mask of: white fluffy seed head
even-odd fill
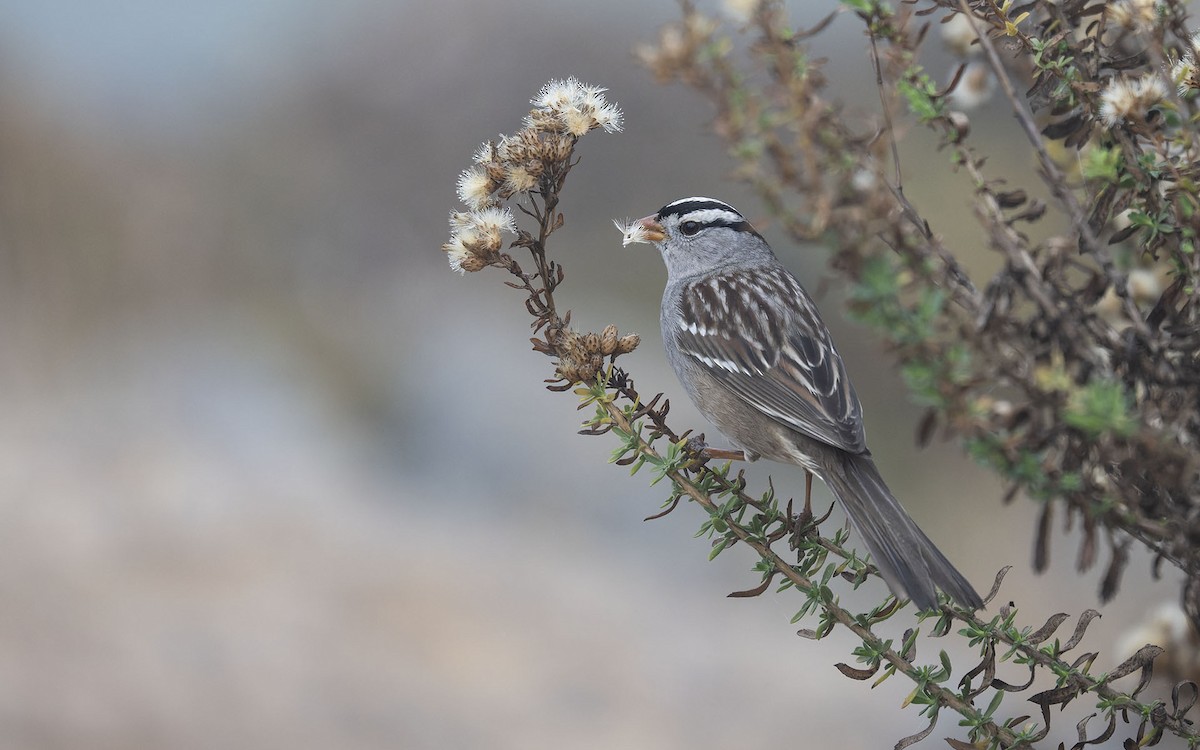
[[[536,97],[532,99],[531,103],[538,107],[547,109],[556,110],[572,105],[582,96],[582,85],[574,76],[563,80],[554,79],[545,84]]]
[[[515,219],[510,209],[493,206],[487,206],[480,209],[463,212],[451,212],[449,219],[451,234],[449,241],[442,246],[452,270],[461,273],[478,271],[495,260],[502,244],[502,232],[516,233]]]
[[[1101,93],[1100,119],[1108,126],[1114,126],[1128,119],[1136,109],[1136,97],[1132,85],[1125,79],[1118,78],[1111,81]]]
[[[622,129],[622,114],[619,108],[608,103],[604,95],[606,88],[583,83],[573,77],[562,80],[553,80],[546,84],[531,102],[537,108],[549,112],[562,129],[574,136],[579,137],[596,128],[602,128],[609,132],[616,132]],[[536,110],[527,120],[527,124],[536,128],[540,122],[544,130],[547,126],[543,117],[538,117]]]
[[[940,26],[940,32],[944,45],[954,54],[963,58],[979,53],[982,48],[975,43],[978,37],[969,19],[962,13],[958,11]]]
[[[1136,31],[1148,31],[1158,19],[1158,7],[1157,0],[1117,0],[1108,5],[1106,9],[1109,19],[1118,25]]]
[[[574,77],[549,81],[530,102],[535,106],[525,121],[523,130],[514,135],[500,135],[496,140],[483,143],[472,156],[473,164],[458,176],[456,187],[458,197],[468,210],[451,212],[449,221],[452,236],[442,247],[453,270],[463,273],[476,271],[499,262],[503,232],[516,233],[516,224],[511,210],[499,207],[503,201],[534,189],[546,173],[569,160],[577,138],[592,130],[602,128],[609,132],[621,131],[623,117],[620,109],[606,101],[603,87],[583,83]]]
[[[613,224],[623,235],[623,246],[640,243],[651,244],[647,236],[645,227],[637,221],[628,220],[622,221],[614,219]]]
[[[466,270],[464,264],[469,265],[474,257],[474,253],[467,248],[462,236],[456,233],[451,236],[449,241],[442,246],[442,250],[446,253],[448,262],[452,270],[461,274],[465,274]]]
[[[1167,95],[1167,87],[1162,78],[1155,72],[1149,72],[1138,78],[1113,78],[1100,94],[1101,105],[1099,117],[1106,126],[1112,127],[1125,122],[1144,119],[1150,108],[1161,102]]]
[[[594,126],[594,118],[588,113],[586,113],[574,106],[570,106],[563,109],[558,112],[559,117],[564,126],[567,133],[577,137],[584,135]]]
[[[1166,86],[1161,77],[1152,72],[1143,76],[1137,83],[1138,91],[1138,95],[1146,107],[1152,106],[1160,102],[1166,98],[1168,92]]]
[[[457,182],[457,193],[460,201],[472,209],[479,209],[489,204],[491,194],[495,186],[485,170],[479,167],[472,167],[462,172]]]
[[[510,209],[491,206],[482,209],[471,214],[472,224],[481,230],[500,232],[516,233],[515,217]]]
[[[537,183],[536,179],[525,165],[521,164],[511,164],[506,171],[505,182],[505,186],[514,193],[525,193],[533,189]]]
[[[990,100],[996,87],[996,82],[989,65],[979,60],[972,60],[966,64],[963,73],[954,89],[949,93],[949,98],[952,105],[961,110],[969,111],[977,108]]]
[[[607,132],[620,132],[623,128],[623,114],[621,110],[614,105],[605,105],[595,109],[594,117],[598,126],[602,127]]]
[[[477,164],[486,164],[495,160],[496,156],[495,151],[495,145],[491,142],[484,142],[475,153],[473,157],[473,162]]]
[[[1191,82],[1195,73],[1195,67],[1194,60],[1191,53],[1186,53],[1183,57],[1172,64],[1170,73],[1172,81],[1176,84],[1178,95],[1183,96],[1192,88]]]

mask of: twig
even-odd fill
[[[1117,269],[1109,253],[1103,247],[1091,227],[1086,214],[1068,185],[1065,176],[1046,150],[1040,131],[1025,104],[1018,96],[1006,69],[988,33],[981,30],[966,0],[958,0],[960,11],[964,14],[986,55],[988,62],[1000,85],[1024,133],[1036,152],[1044,181],[1068,214],[1073,228],[1078,232],[1084,251],[1097,259],[1114,290],[1122,300],[1131,323],[1142,337],[1149,337],[1150,332],[1141,313],[1128,293],[1127,280]],[[987,1],[998,18],[1004,16],[992,0]]]

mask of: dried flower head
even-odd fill
[[[579,95],[581,87],[580,83],[574,76],[563,80],[554,79],[545,84],[536,97],[529,102],[539,108],[554,111],[571,105]]]
[[[488,206],[481,209],[465,212],[451,212],[449,221],[451,230],[450,240],[442,246],[452,270],[461,273],[477,271],[499,260],[503,232],[516,233],[514,216],[509,209],[495,206]]]
[[[1110,20],[1116,24],[1125,28],[1142,32],[1150,30],[1158,19],[1159,12],[1157,0],[1117,0],[1107,6],[1107,13]]]
[[[556,371],[558,377],[572,382],[591,382],[602,369],[605,357],[615,358],[633,351],[641,341],[638,333],[619,336],[615,325],[608,325],[599,333],[592,332],[582,333],[570,328],[547,330],[547,341],[552,342],[552,352],[558,356]]]
[[[557,376],[571,382],[582,382],[592,380],[602,365],[602,359],[598,351],[590,351],[586,343],[589,336],[595,337],[595,334],[583,335],[571,329],[566,329],[557,336],[556,347],[559,358],[556,368]],[[599,348],[599,337],[596,337],[596,348]]]
[[[529,123],[533,127],[556,120],[562,129],[574,136],[579,137],[596,128],[602,128],[608,132],[621,131],[623,124],[623,116],[619,108],[608,103],[603,94],[606,88],[582,83],[573,76],[564,80],[553,80],[546,84],[536,97],[530,102],[539,108],[530,114]],[[546,127],[550,132],[560,128]]]
[[[600,336],[601,344],[601,353],[606,356],[613,354],[616,349],[618,338],[618,330],[615,325],[610,324],[603,329]]]
[[[1120,77],[1111,79],[1101,94],[1100,120],[1109,128],[1125,122],[1144,120],[1151,107],[1162,101],[1167,95],[1166,85],[1160,76],[1153,71],[1133,79]]]
[[[593,118],[578,108],[573,106],[568,106],[557,112],[568,134],[578,137],[584,135],[594,126]]]
[[[548,162],[561,163],[565,163],[570,157],[574,147],[574,139],[564,134],[557,135],[548,135],[543,138],[543,151],[544,157]]]
[[[497,186],[485,169],[478,167],[472,167],[462,172],[457,182],[457,193],[461,202],[473,209],[479,209],[491,203],[491,194]]]
[[[664,25],[660,30],[657,45],[639,45],[635,51],[636,56],[662,81],[669,80],[680,71],[687,68],[696,50],[708,47],[711,43],[718,26],[717,22],[695,10],[687,14],[681,23]]]
[[[1178,95],[1182,97],[1188,94],[1191,90],[1200,89],[1200,70],[1196,63],[1197,45],[1200,40],[1200,33],[1191,38],[1191,50],[1186,51],[1180,59],[1173,62],[1170,69],[1170,79],[1176,86]]]
[[[941,24],[940,32],[943,43],[949,51],[959,57],[963,58],[979,53],[982,49],[976,42],[978,37],[970,21],[964,13],[956,12]]]
[[[614,355],[627,354],[635,350],[640,343],[640,335],[636,333],[630,333],[618,339]]]
[[[748,23],[759,10],[762,0],[724,0],[722,6],[724,13],[738,23]]]
[[[481,165],[485,165],[490,163],[496,161],[496,146],[494,142],[489,141],[482,144],[476,152],[473,158],[474,163]]]
[[[1165,273],[1159,268],[1134,268],[1128,271],[1126,283],[1126,294],[1138,305],[1153,305],[1161,296],[1164,286]],[[1114,288],[1109,286],[1094,306],[1095,311],[1111,324],[1119,328],[1125,328],[1130,324],[1122,298],[1118,296]]]
[[[452,270],[459,273],[474,272],[480,270],[488,264],[477,255],[471,247],[476,239],[472,233],[466,232],[453,234],[448,242],[442,245],[442,249],[447,255],[448,261]]]
[[[623,114],[620,109],[612,105],[605,105],[596,107],[592,109],[592,116],[597,126],[608,132],[620,132],[623,128]]]
[[[537,180],[528,167],[523,164],[517,163],[508,165],[505,176],[505,189],[511,194],[528,192],[536,186]]]
[[[442,245],[452,269],[461,273],[476,271],[501,262],[502,233],[516,233],[514,217],[510,210],[500,208],[501,203],[517,195],[558,190],[572,165],[571,157],[577,139],[591,130],[601,128],[609,132],[621,130],[621,111],[605,99],[603,87],[585,84],[572,77],[567,79],[549,81],[532,101],[534,108],[525,119],[524,127],[514,135],[501,135],[495,140],[483,143],[472,156],[473,165],[462,172],[457,181],[457,195],[468,211],[450,213],[450,240]]]
[[[565,129],[563,123],[555,113],[547,109],[533,109],[524,119],[523,124],[525,129],[531,131],[544,134],[561,132]]]
[[[516,233],[515,217],[509,208],[488,207],[478,211],[472,212],[469,215],[474,226],[483,234],[499,237],[500,232]]]
[[[969,111],[978,107],[990,100],[996,87],[996,81],[989,65],[981,60],[972,60],[966,64],[964,71],[953,90],[949,93],[949,100],[952,105],[962,110]]]

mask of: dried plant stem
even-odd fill
[[[1143,316],[1128,293],[1126,276],[1119,272],[1110,254],[1100,242],[1074,192],[1067,183],[1066,177],[1047,151],[1040,131],[1025,103],[1019,96],[989,34],[981,29],[966,0],[959,0],[959,7],[976,35],[992,70],[1023,132],[1036,153],[1043,180],[1066,211],[1073,229],[1078,232],[1083,251],[1096,258],[1115,292],[1121,299],[1130,322],[1141,337],[1148,337],[1150,333]],[[993,0],[988,0],[992,12],[1000,17],[1004,16]],[[1028,38],[1021,37],[1028,47]]]

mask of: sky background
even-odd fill
[[[790,245],[735,181],[703,100],[680,86],[658,86],[631,53],[678,13],[673,3],[317,2],[313,0],[0,2],[0,611],[0,745],[6,747],[691,748],[750,746],[883,747],[924,727],[897,679],[872,690],[832,669],[855,645],[840,632],[818,644],[795,637],[796,596],[724,597],[758,583],[750,554],[734,548],[709,564],[694,508],[646,524],[665,495],[607,461],[613,440],[579,437],[574,398],[542,389],[550,361],[530,351],[523,301],[493,272],[455,276],[441,253],[457,175],[481,141],[516,129],[543,82],[571,75],[606,87],[626,114],[626,133],[585,137],[561,204],[568,223],[551,248],[568,272],[560,297],[582,327],[640,331],[644,343],[626,362],[645,392],[673,395],[673,424],[706,428],[667,370],[656,328],[662,264],[648,247],[622,248],[611,218],[647,215],[674,198],[705,193],[740,205],[819,300],[863,400],[872,448],[897,495],[953,561],[985,592],[999,567],[1013,565],[1002,599],[1018,597],[1025,625],[1095,606],[1100,570],[1074,572],[1075,538],[1056,531],[1052,571],[1035,577],[1029,563],[1037,507],[1025,497],[1003,506],[1004,488],[951,444],[912,445],[919,417],[877,340],[842,315],[837,281],[825,271],[825,249]],[[970,223],[969,189],[921,132],[903,144],[907,193],[978,274],[997,266]],[[863,38],[852,18],[842,17],[814,43],[837,95],[865,117],[877,102]],[[1148,608],[1175,597],[1175,580],[1147,585],[1147,556],[1136,551],[1123,593],[1089,632],[1088,648],[1102,652]],[[1019,184],[1033,181],[1030,157],[1010,116],[993,103],[973,115],[973,134],[998,154],[988,165]],[[760,463],[750,470],[755,485],[802,493],[799,471]],[[800,26],[826,14],[833,3],[796,4]],[[930,663],[961,644],[928,642],[920,653]],[[940,76],[952,67],[934,40],[929,65]],[[862,605],[883,595],[879,586],[843,598]]]

